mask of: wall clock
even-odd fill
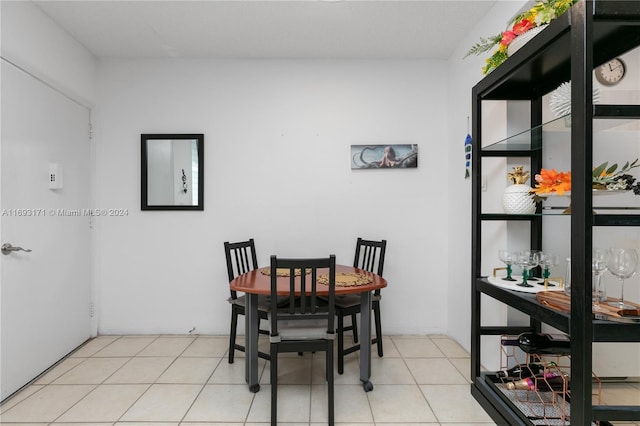
[[[597,81],[604,85],[609,86],[615,85],[620,82],[626,73],[626,66],[624,62],[619,58],[615,58],[607,62],[596,68],[595,73]]]

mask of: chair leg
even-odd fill
[[[271,360],[270,365],[270,371],[271,393],[271,426],[277,426],[277,387],[278,363],[277,350],[274,344],[272,342],[270,353]]]
[[[331,340],[328,344],[326,362],[326,372],[328,384],[328,425],[333,426],[334,424],[334,382],[333,349],[333,343]]]
[[[232,364],[234,362],[235,346],[237,331],[238,314],[236,306],[232,305],[231,324],[229,347],[228,363]]]
[[[357,316],[356,314],[352,314],[351,317],[351,321],[353,332],[353,337],[354,343],[358,343],[359,338],[358,340],[357,321]]]
[[[378,356],[383,357],[382,334],[381,325],[381,321],[380,304],[376,302],[373,307],[375,322],[376,333],[376,337]]]
[[[344,317],[338,314],[338,331],[337,335],[338,345],[337,355],[338,359],[338,373],[343,375],[344,371]]]

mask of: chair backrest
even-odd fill
[[[353,266],[358,268],[363,269],[381,276],[383,275],[386,246],[386,240],[376,241],[363,239],[359,237],[357,241]],[[379,289],[373,292],[378,295],[381,293]]]
[[[354,262],[353,266],[376,274],[382,277],[383,273],[386,247],[386,240],[375,241],[358,238],[356,246]]]
[[[237,276],[258,268],[256,252],[254,241],[252,238],[247,241],[237,242],[232,243],[226,242],[224,243],[229,283]],[[231,297],[236,300],[237,296],[235,291],[231,290]]]
[[[323,320],[324,325],[326,321],[326,334],[334,334],[335,330],[334,324],[335,306],[335,280],[336,270],[335,255],[331,255],[327,258],[297,259],[278,258],[272,254],[270,275],[271,281],[271,336],[273,341],[278,335],[278,321],[314,321]],[[277,286],[279,280],[287,280],[287,293],[278,295]],[[289,302],[287,306],[278,308],[278,297],[286,296]],[[328,290],[328,296],[323,296],[324,301],[317,297],[317,289]],[[286,276],[278,276],[278,272],[286,271]],[[299,288],[299,293],[296,297],[296,288]],[[318,269],[323,269],[319,275]],[[322,282],[318,284],[318,277]]]

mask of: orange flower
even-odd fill
[[[502,37],[500,42],[501,46],[508,46],[513,40],[516,36],[516,34],[512,31],[505,31],[502,33]]]
[[[517,23],[513,26],[512,30],[515,35],[520,35],[528,31],[534,27],[533,23],[530,20],[526,19],[522,19],[521,21]]]
[[[549,170],[545,169],[541,169],[540,174],[535,174],[536,187],[530,191],[539,195],[546,193],[555,192],[559,195],[563,195],[565,191],[571,191],[571,172],[558,172],[554,169]]]

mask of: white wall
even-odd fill
[[[99,217],[97,223],[97,278],[100,333],[185,333],[195,326],[197,333],[228,334],[229,312],[223,241],[256,238],[260,264],[265,265],[270,254],[297,256],[336,254],[339,262],[351,264],[356,236],[389,240],[384,274],[391,284],[384,292],[383,313],[385,333],[443,333],[447,331],[447,283],[449,212],[447,111],[449,95],[441,79],[448,72],[445,61],[311,61],[113,60],[100,63],[95,128],[97,135],[97,208],[127,208],[126,217]],[[140,133],[205,133],[205,212],[140,212]],[[420,145],[418,169],[362,171],[350,169],[350,144],[412,143]],[[465,251],[469,251],[468,234],[462,236]]]
[[[471,313],[471,199],[471,179],[464,179],[464,141],[467,133],[471,133],[472,107],[471,89],[484,77],[481,70],[492,51],[478,56],[463,57],[469,49],[483,37],[493,36],[506,28],[507,23],[522,6],[525,1],[499,1],[474,28],[468,29],[468,35],[465,39],[451,55],[448,72],[449,80],[448,90],[450,102],[449,116],[448,175],[449,189],[452,195],[449,199],[448,209],[450,218],[448,231],[450,242],[448,258],[449,268],[448,284],[449,288],[447,313],[448,317],[448,325],[447,334],[454,338],[466,349],[470,349]],[[493,131],[496,135],[484,140],[498,141],[497,135],[503,132],[502,137],[507,137],[504,122],[507,113],[503,105],[497,104],[482,110],[485,115],[484,128]],[[506,322],[506,309],[500,309],[496,302],[483,298],[483,319],[486,325]],[[503,239],[505,235],[496,237],[495,242],[499,247]],[[496,124],[492,129],[491,123]]]
[[[88,50],[55,23],[30,1],[1,1],[0,5],[1,27],[1,54],[3,58],[29,72],[61,92],[86,106],[90,107],[94,104],[95,90],[94,79],[96,59]]]

